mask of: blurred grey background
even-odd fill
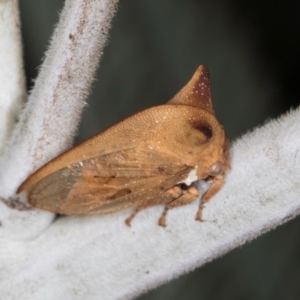
[[[131,114],[153,105],[162,104],[172,97],[189,79],[199,64],[205,63],[211,71],[214,107],[218,117],[223,123],[231,140],[272,118],[276,117],[299,104],[300,35],[300,1],[218,0],[121,0],[92,92],[85,110],[75,143],[82,141]],[[181,299],[191,300],[196,299],[300,299],[300,262],[298,258],[300,251],[300,217],[285,225],[230,253],[139,298],[140,300]],[[32,87],[53,29],[63,4],[63,0],[28,0],[20,2],[25,64],[28,90]]]

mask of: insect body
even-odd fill
[[[202,198],[196,219],[201,220],[203,204],[219,191],[222,186],[224,174],[230,170],[228,143],[222,126],[216,118],[212,106],[211,98],[209,73],[205,66],[201,65],[186,86],[168,102],[164,105],[149,108],[126,119],[107,129],[79,145],[74,147],[55,158],[39,169],[23,182],[17,192],[26,193],[28,201],[32,206],[60,214],[73,215],[89,215],[110,213],[131,208],[136,209],[126,221],[128,226],[138,211],[154,205],[165,204],[165,209],[159,220],[159,225],[165,226],[166,222],[165,217],[169,209],[192,202],[199,196],[198,188],[189,182],[199,179],[210,181],[212,184]]]

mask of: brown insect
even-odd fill
[[[112,213],[134,207],[136,209],[126,221],[128,226],[136,214],[141,210],[154,205],[165,204],[165,209],[159,220],[159,225],[166,226],[166,214],[169,209],[192,202],[200,195],[196,185],[192,183],[198,179],[209,181],[211,185],[202,198],[196,219],[201,221],[203,205],[222,188],[224,174],[230,170],[229,155],[229,145],[222,126],[216,118],[212,107],[209,72],[205,66],[201,65],[184,88],[179,91],[170,101],[163,105],[150,108],[136,114],[120,122],[58,156],[39,169],[23,182],[17,191],[26,193],[28,201],[34,207],[65,215],[88,215]]]

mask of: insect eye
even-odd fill
[[[218,161],[216,162],[210,166],[208,170],[208,174],[212,176],[216,176],[222,174],[224,171],[224,164],[222,162]]]

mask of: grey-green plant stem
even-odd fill
[[[18,6],[18,0],[4,0],[6,1],[0,1],[0,67],[1,65],[0,78],[1,85],[0,94],[0,155],[12,131],[26,97],[24,72],[23,68],[22,53],[20,30],[20,24]]]

